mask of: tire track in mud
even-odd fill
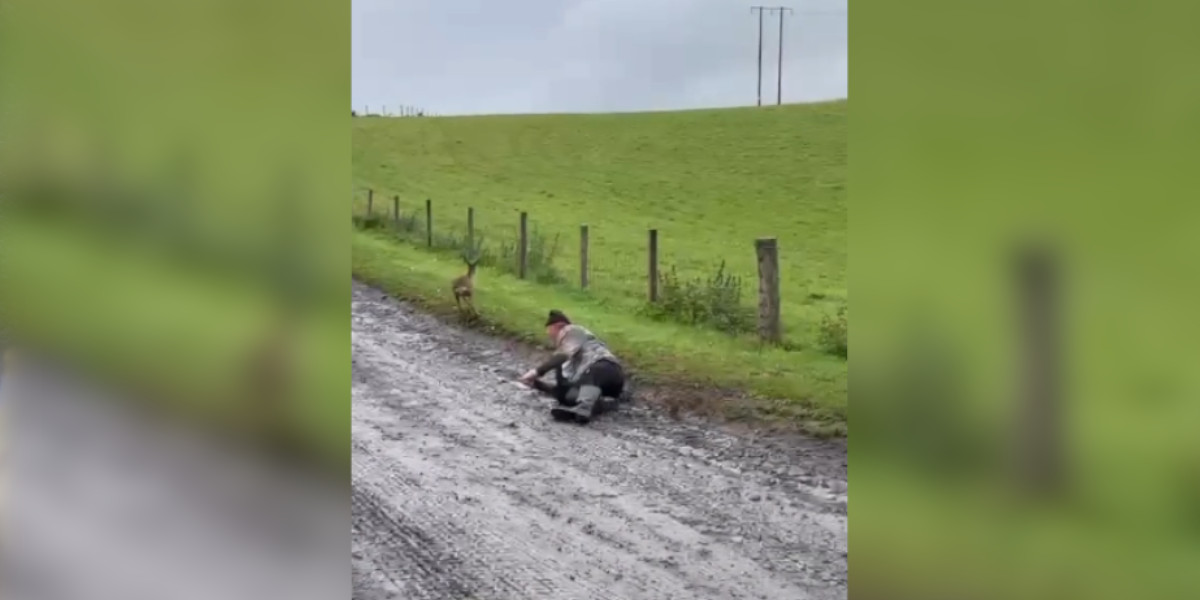
[[[474,598],[637,599],[846,598],[845,447],[811,440],[753,440],[698,423],[674,422],[645,407],[627,407],[584,428],[552,422],[547,413],[547,400],[510,382],[507,374],[529,362],[502,342],[445,325],[355,281],[352,308],[353,381],[352,392],[353,569],[355,598]]]

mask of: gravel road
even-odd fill
[[[352,570],[354,598],[453,599],[805,599],[845,598],[847,573],[846,456],[844,443],[735,434],[700,422],[674,420],[636,402],[585,427],[551,421],[549,400],[510,381],[513,373],[530,365],[529,355],[507,343],[444,324],[355,281],[352,304]]]

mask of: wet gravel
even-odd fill
[[[705,422],[673,419],[637,401],[584,427],[552,421],[549,415],[550,400],[513,382],[513,374],[531,365],[529,353],[513,345],[443,323],[355,281],[352,304],[352,569],[354,598],[459,599],[806,599],[845,598],[847,573],[846,456],[844,443],[730,432]]]

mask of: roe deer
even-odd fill
[[[477,264],[481,258],[480,246],[473,244],[470,248],[463,251],[462,258],[468,268],[467,273],[454,279],[451,285],[459,311],[463,308],[464,299],[472,312],[476,312],[473,303],[474,281]]]

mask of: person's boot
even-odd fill
[[[595,402],[592,412],[593,416],[597,416],[608,413],[618,411],[620,400],[615,397],[601,395]]]
[[[577,424],[586,425],[591,421],[597,403],[601,395],[601,388],[594,386],[587,385],[579,387],[577,394],[568,394],[574,397],[575,403],[571,406],[564,406],[556,407],[551,411],[556,420],[566,420],[573,419]]]
[[[627,404],[632,404],[634,400],[634,395],[632,387],[629,383],[626,383],[622,389],[622,390],[616,399],[618,403]]]
[[[557,421],[575,421],[575,415],[573,409],[578,403],[579,388],[571,387],[565,393],[555,399],[555,403],[550,412],[552,417]]]

